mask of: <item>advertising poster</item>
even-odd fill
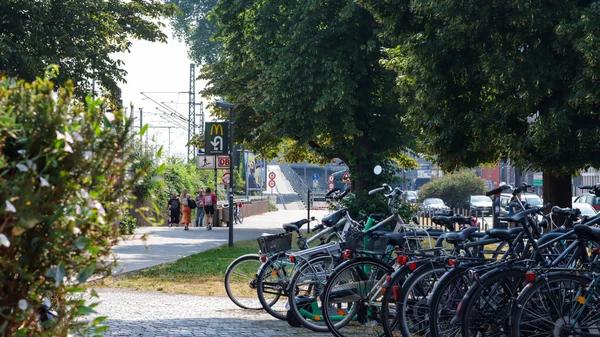
[[[266,184],[266,176],[267,172],[266,165],[266,161],[262,159],[258,159],[252,152],[245,152],[244,155],[246,184],[246,188],[247,194],[253,194],[252,191],[264,191]]]

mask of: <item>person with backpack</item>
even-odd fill
[[[179,223],[180,215],[181,211],[180,206],[180,201],[178,197],[177,199],[177,193],[173,193],[173,195],[171,199],[169,199],[167,206],[167,211],[169,216],[168,219],[168,224],[170,228],[173,224],[178,225]]]
[[[196,227],[203,227],[204,211],[203,198],[204,194],[202,190],[203,189],[199,189],[198,193],[195,198],[196,205],[197,207],[196,212],[196,216],[195,221]]]
[[[181,194],[182,215],[182,219],[181,223],[185,226],[184,230],[189,230],[189,225],[191,222],[191,214],[190,199],[188,194],[187,189],[184,188]]]
[[[215,207],[216,203],[217,203],[215,194],[211,193],[211,189],[210,188],[206,188],[204,197],[203,199],[204,209],[207,219],[207,230],[211,230],[212,228],[212,224],[214,219]]]

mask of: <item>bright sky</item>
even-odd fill
[[[161,118],[162,112],[156,108],[167,111],[151,100],[162,102],[188,119],[188,99],[190,68],[191,61],[188,57],[186,44],[173,37],[172,30],[168,26],[165,32],[169,38],[167,43],[155,43],[134,40],[130,53],[117,56],[125,63],[124,68],[128,73],[126,77],[127,83],[121,85],[123,102],[128,112],[130,103],[134,104],[134,112],[136,119],[136,126],[139,126],[139,108],[143,109],[143,124],[149,123],[148,135],[151,140],[153,136],[159,145],[163,145],[163,153],[174,155],[180,154],[184,157],[187,152],[187,122],[174,123],[175,118],[170,116],[165,119]],[[203,88],[203,83],[196,81],[196,103],[203,102],[204,106],[208,103],[197,94]],[[174,126],[170,131],[170,145],[169,142],[169,129],[152,127]],[[201,113],[200,107],[196,105],[196,115]],[[152,100],[146,98],[140,92],[146,93]],[[196,78],[200,70],[196,65]],[[205,121],[209,119],[208,113],[205,113]],[[184,126],[185,128],[177,127],[177,123]]]

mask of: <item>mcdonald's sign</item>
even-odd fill
[[[205,154],[215,155],[228,154],[229,149],[229,145],[228,122],[206,122],[205,125]]]

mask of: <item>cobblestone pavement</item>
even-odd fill
[[[166,294],[159,292],[141,292],[129,290],[113,289],[102,289],[98,292],[102,302],[96,309],[101,316],[110,316],[105,322],[110,327],[104,336],[228,336],[276,337],[283,336],[332,336],[327,333],[318,334],[304,328],[293,328],[284,321],[275,319],[265,312],[259,311],[244,310],[237,307],[226,297],[201,297],[189,295]]]

